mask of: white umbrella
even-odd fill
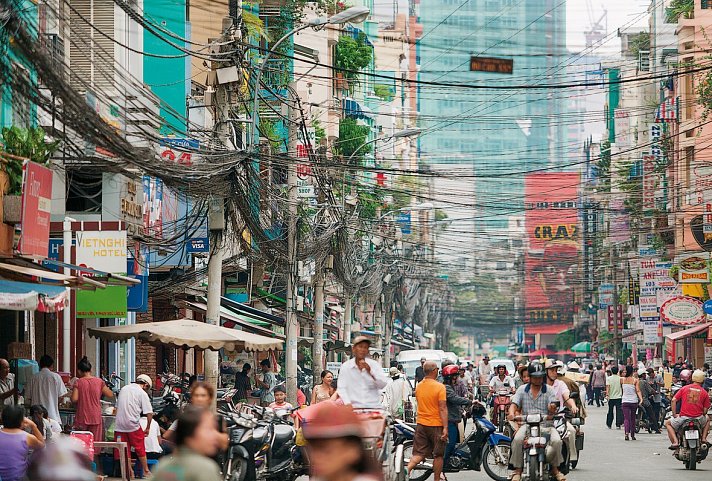
[[[182,348],[195,348],[215,350],[224,349],[228,351],[262,351],[272,349],[282,349],[283,341],[243,331],[213,325],[189,319],[145,323],[107,327],[89,328],[88,332],[92,337],[113,341],[124,341],[134,337],[155,344],[164,344]]]

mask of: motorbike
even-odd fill
[[[480,471],[483,465],[488,476],[496,481],[506,481],[508,477],[509,454],[511,439],[497,432],[497,427],[485,417],[486,409],[483,404],[476,402],[471,409],[470,415],[474,421],[474,428],[464,441],[457,445],[444,466],[444,472],[457,472],[467,470]],[[397,466],[406,466],[410,460],[415,430],[415,425],[398,420],[394,424],[395,453],[397,472],[402,473],[406,472],[401,468]],[[416,466],[409,475],[409,481],[425,481],[432,473],[432,463],[424,462]]]
[[[576,469],[584,443],[584,434],[581,430],[581,426],[585,423],[582,418],[568,416],[568,411],[563,411],[561,415],[554,418],[554,426],[563,441],[562,450],[562,455],[565,461],[558,467],[564,474],[568,473],[570,469]],[[567,421],[571,423],[575,430],[575,439],[576,459],[571,459],[573,453],[570,452],[567,440],[569,433],[567,429]]]
[[[228,481],[268,481],[285,480],[292,481],[300,476],[308,474],[308,464],[300,449],[296,444],[296,432],[287,419],[289,411],[283,410],[276,411],[258,406],[245,405],[237,412],[219,411],[228,421],[228,435],[230,443],[223,470],[223,480]]]
[[[114,395],[114,399],[116,399],[121,388],[120,383],[124,380],[113,371],[110,376],[101,375],[101,378],[109,389],[111,390]]]
[[[549,481],[550,466],[547,460],[547,454],[552,448],[549,442],[549,436],[541,434],[547,417],[540,414],[531,414],[524,416],[518,416],[516,420],[525,424],[519,429],[527,429],[527,436],[524,443],[524,459],[522,477],[522,481]],[[564,457],[564,462],[559,466],[559,470],[565,474],[568,472],[568,459],[566,443],[563,443]],[[565,417],[562,409],[553,418],[556,426],[557,419]]]
[[[695,419],[689,419],[681,428],[677,430],[677,434],[679,441],[679,448],[672,454],[676,459],[683,462],[687,470],[696,470],[696,465],[707,457],[709,451],[709,447],[706,443],[702,443],[700,440],[703,429]]]
[[[493,422],[496,422],[497,430],[501,433],[510,437],[512,436],[511,428],[507,420],[507,414],[511,401],[512,394],[508,386],[506,388],[497,390],[493,398],[493,414],[491,418]]]

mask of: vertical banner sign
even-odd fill
[[[655,169],[662,173],[654,174],[655,184],[655,189],[653,193],[654,201],[658,201],[656,205],[661,210],[665,210],[665,168],[667,165],[667,158],[662,146],[664,124],[656,123],[650,124],[650,147]]]
[[[526,281],[524,286],[525,312],[526,321],[532,323],[552,323],[568,325],[572,323],[576,306],[575,297],[576,283],[574,278],[581,261],[580,255],[581,245],[579,208],[578,204],[580,179],[579,173],[569,172],[532,173],[525,177],[525,224],[529,247],[525,257],[525,269]]]
[[[629,305],[639,305],[640,289],[639,277],[637,271],[632,266],[628,265],[628,289]]]
[[[81,231],[76,233],[76,264],[80,266],[111,273],[126,275],[127,267],[127,238],[126,231]],[[78,291],[76,295],[76,317],[81,318],[125,318],[127,314],[127,290],[125,286],[110,286],[103,289],[97,289],[93,291]]]
[[[703,225],[703,232],[705,240],[708,240],[708,238],[712,238],[712,204],[709,200],[705,200],[704,206]]]
[[[644,155],[642,160],[643,172],[643,190],[642,207],[646,216],[650,216],[655,207],[655,193],[657,186],[657,177],[654,171],[655,169],[655,157],[651,155]]]
[[[658,316],[657,293],[657,286],[655,278],[655,274],[657,259],[653,258],[640,258],[639,277],[640,294],[639,296],[640,314],[641,320],[648,318],[657,320]]]
[[[45,259],[48,253],[52,190],[52,170],[33,162],[26,162],[23,167],[23,179],[21,203],[22,207],[21,216],[21,234],[18,246],[19,253],[25,256]]]

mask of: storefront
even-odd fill
[[[710,336],[712,328],[712,322],[708,322],[674,332],[665,335],[665,356],[669,361],[674,362],[679,356],[691,362],[695,366],[702,366],[706,360],[705,353],[712,354],[712,339]]]

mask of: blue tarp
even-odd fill
[[[0,280],[0,293],[21,294],[26,294],[34,291],[42,295],[49,297],[55,297],[64,293],[65,293],[65,287],[61,286],[48,285],[5,280]]]

